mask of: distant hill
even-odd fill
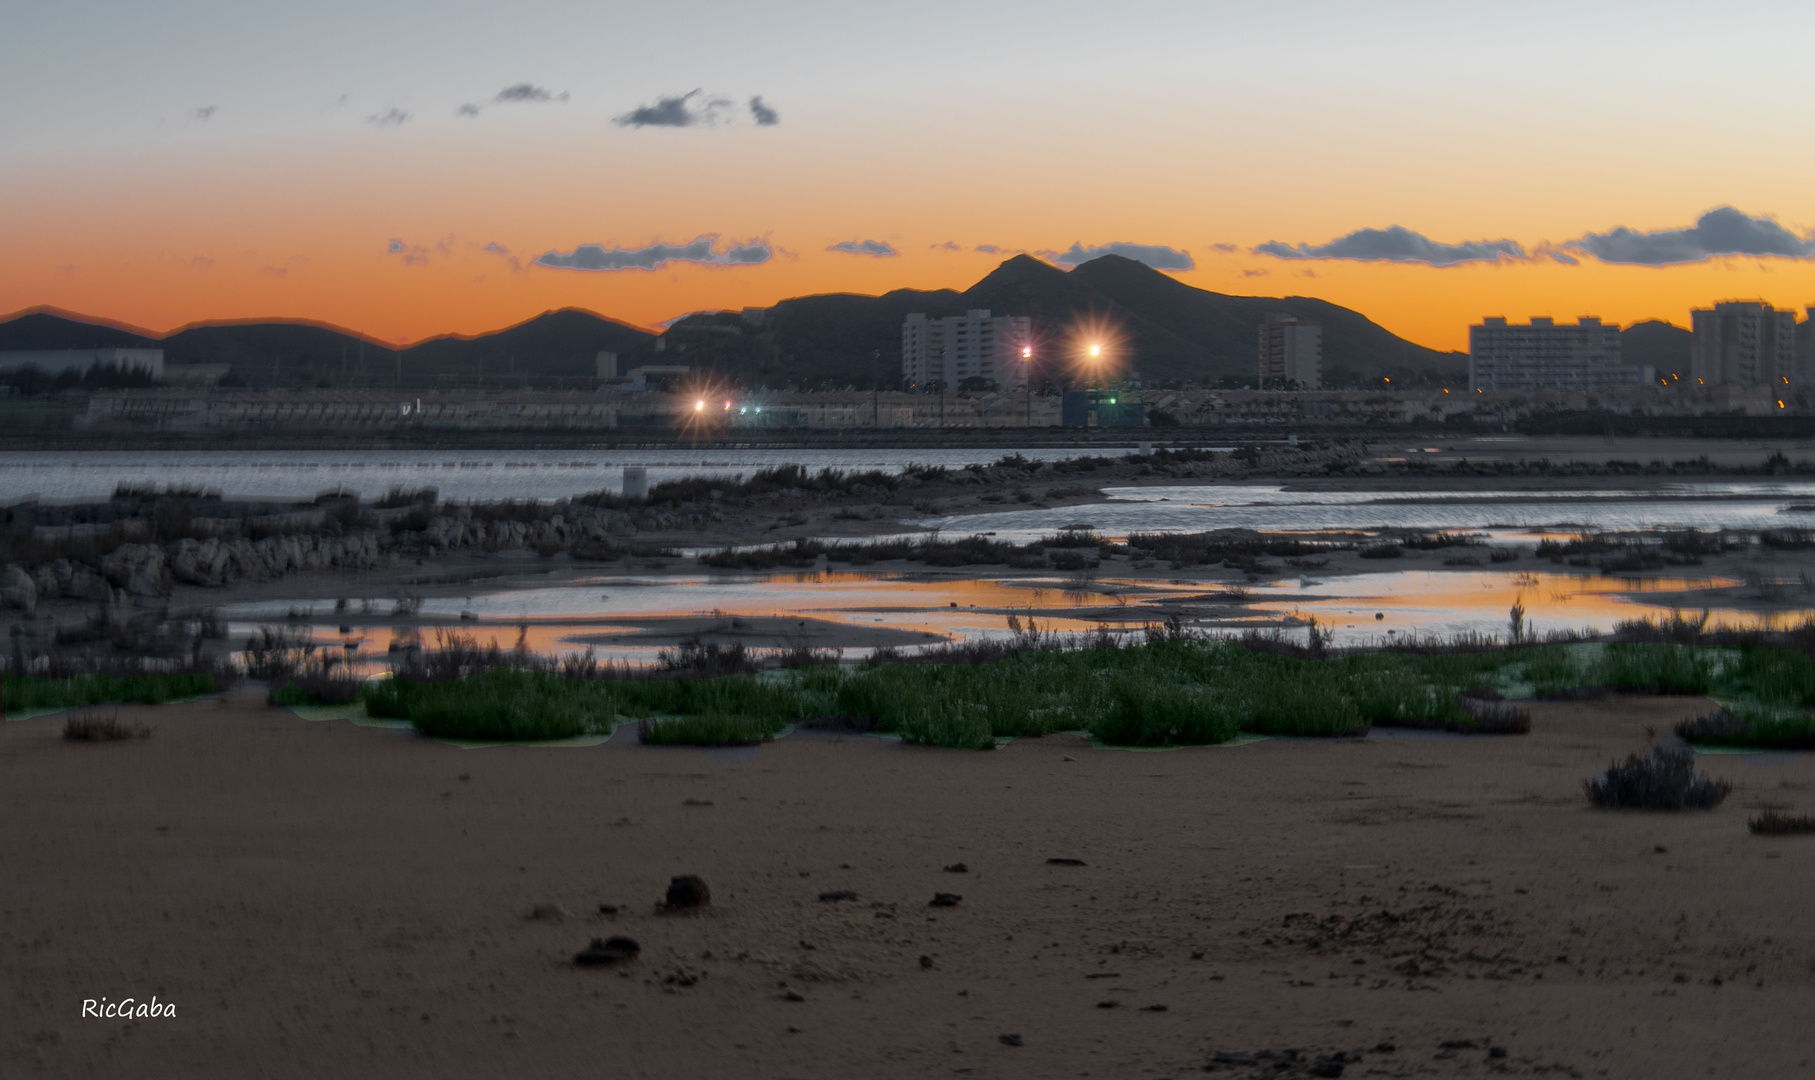
[[[634,352],[655,340],[655,334],[575,308],[552,311],[500,331],[480,335],[435,337],[401,349],[350,331],[317,322],[281,320],[195,324],[159,338],[51,310],[36,309],[0,324],[0,350],[123,347],[164,348],[166,364],[230,363],[232,380],[248,386],[315,386],[394,380],[400,372],[409,383],[470,379],[482,373],[488,380],[509,374],[537,376],[593,376],[598,351]]]
[[[117,348],[156,348],[157,338],[99,321],[80,321],[54,309],[36,308],[0,323],[0,351]]]
[[[406,376],[477,375],[482,371],[487,379],[514,373],[539,376],[593,377],[598,352],[611,351],[627,357],[649,348],[656,334],[581,309],[552,310],[500,331],[474,336],[446,336],[428,339],[400,350]]]
[[[676,322],[663,337],[668,357],[689,356],[696,365],[732,379],[774,385],[791,382],[867,385],[873,362],[887,383],[899,377],[901,324],[905,314],[952,315],[974,308],[1031,317],[1044,354],[1055,359],[1072,327],[1087,320],[1113,324],[1136,371],[1147,381],[1253,381],[1259,325],[1269,312],[1283,312],[1323,321],[1326,382],[1352,385],[1388,375],[1400,381],[1457,382],[1466,376],[1466,355],[1433,351],[1395,336],[1357,312],[1318,299],[1229,296],[1191,287],[1135,261],[1117,256],[1102,256],[1068,272],[1026,255],[1011,258],[964,292],[900,290],[876,297],[839,293],[784,300],[768,310],[757,324],[730,313],[693,315]]]
[[[1673,372],[1688,378],[1692,332],[1658,319],[1636,323],[1620,332],[1621,354],[1624,363],[1636,365],[1651,365],[1661,378]]]
[[[1325,383],[1333,387],[1364,385],[1389,375],[1396,383],[1453,383],[1466,377],[1466,354],[1438,352],[1399,338],[1358,312],[1315,298],[1230,296],[1195,288],[1133,260],[1111,255],[1092,260],[1068,272],[1024,254],[1008,259],[967,290],[896,290],[880,296],[829,294],[786,299],[763,311],[697,314],[678,320],[660,336],[577,308],[552,311],[494,333],[432,338],[400,349],[327,324],[293,320],[197,324],[160,337],[40,308],[0,324],[0,349],[163,345],[168,363],[229,363],[234,381],[253,386],[315,386],[403,379],[414,385],[516,376],[591,376],[598,351],[618,352],[621,372],[642,363],[686,364],[702,375],[750,385],[869,386],[874,371],[885,386],[897,383],[901,372],[900,332],[906,314],[951,315],[977,308],[1030,317],[1047,377],[1059,377],[1064,341],[1081,322],[1113,325],[1123,358],[1148,382],[1249,383],[1254,379],[1257,329],[1270,312],[1322,321]]]

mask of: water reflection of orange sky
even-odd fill
[[[1504,635],[1513,605],[1523,604],[1528,627],[1537,631],[1596,628],[1608,632],[1620,621],[1668,615],[1672,609],[1693,610],[1698,617],[1704,605],[1674,602],[1659,594],[1655,603],[1646,601],[1647,595],[1739,586],[1741,582],[1728,578],[1634,578],[1524,572],[1404,571],[1300,582],[1278,580],[1256,597],[1255,607],[1280,616],[1299,614],[1316,617],[1321,625],[1353,630],[1445,633],[1471,629]],[[1709,604],[1710,622],[1774,628],[1797,624],[1815,614],[1815,607],[1764,614]]]
[[[1158,605],[1212,595],[1221,587],[1211,582],[1097,579],[1086,592],[1063,579],[960,579],[841,571],[671,580],[658,587],[616,587],[601,595],[599,583],[469,598],[480,617],[439,629],[506,650],[519,643],[543,655],[570,653],[584,648],[572,639],[631,635],[642,620],[707,616],[807,618],[836,624],[927,632],[958,639],[1002,635],[1008,613],[1037,617],[1042,628],[1063,633],[1087,633],[1103,622],[1128,629],[1159,618]],[[1287,619],[1311,617],[1347,636],[1476,631],[1504,636],[1513,604],[1523,604],[1528,628],[1538,633],[1564,629],[1612,629],[1620,621],[1703,609],[1669,594],[1742,585],[1730,578],[1623,577],[1484,571],[1395,571],[1326,578],[1288,578],[1252,585],[1245,604],[1222,598],[1198,608],[1212,626],[1271,625]],[[355,626],[347,636],[335,632],[335,616],[324,611],[312,635],[322,648],[338,650],[345,639],[360,642],[356,657],[382,659],[394,639],[416,633],[404,625]],[[1766,614],[1708,604],[1712,623],[1779,628],[1815,617],[1815,606]],[[600,645],[600,656],[642,662],[654,659],[656,644]],[[235,636],[280,619],[249,612],[232,617]],[[539,615],[532,595],[561,598]],[[420,630],[424,645],[434,646],[437,628]]]

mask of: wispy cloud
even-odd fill
[[[954,251],[959,251],[963,250],[961,246],[954,242],[949,240],[942,243],[936,243],[929,245],[929,249],[933,250]]]
[[[889,257],[897,255],[897,251],[886,242],[867,240],[839,242],[830,246],[825,250],[881,257]]]
[[[1217,243],[1211,245],[1212,249],[1221,253],[1228,254],[1238,253],[1239,249],[1237,245],[1229,243]]]
[[[219,106],[211,105],[208,106],[200,107],[192,109],[192,118],[198,121],[205,122],[209,120],[214,115]]]
[[[400,238],[395,238],[390,241],[386,254],[399,255],[406,266],[413,265],[428,265],[428,249],[421,245],[408,244]]]
[[[482,249],[483,253],[501,258],[510,266],[513,272],[520,272],[523,268],[519,258],[512,253],[510,249],[496,242],[489,242]]]
[[[1253,252],[1283,259],[1312,259],[1420,263],[1440,267],[1475,261],[1491,262],[1506,258],[1523,260],[1528,257],[1522,247],[1512,240],[1470,241],[1453,244],[1438,243],[1399,225],[1384,229],[1364,228],[1322,245],[1299,244],[1295,246],[1276,241],[1260,245]]]
[[[758,126],[773,126],[779,124],[779,113],[765,103],[759,94],[750,98],[748,104],[752,117]]]
[[[383,113],[370,115],[365,119],[366,123],[380,128],[401,126],[412,118],[412,113],[394,106]]]
[[[459,106],[456,111],[456,117],[475,118],[481,113],[481,106],[471,103],[466,103]]]
[[[551,251],[534,260],[535,264],[552,268],[590,271],[655,270],[673,261],[725,266],[754,265],[766,262],[774,255],[768,244],[756,242],[732,243],[719,250],[717,234],[704,234],[685,244],[673,245],[658,243],[639,249],[608,248],[594,244],[584,244],[567,253]]]
[[[1563,245],[1588,254],[1605,263],[1651,266],[1661,266],[1700,262],[1720,256],[1735,255],[1805,259],[1815,255],[1815,241],[1803,239],[1767,217],[1752,217],[1728,205],[1704,212],[1690,228],[1643,232],[1622,226],[1601,234],[1591,233]]]
[[[1139,261],[1152,268],[1160,270],[1192,270],[1195,264],[1188,252],[1161,245],[1145,245],[1122,242],[1115,242],[1087,249],[1075,241],[1068,251],[1052,254],[1052,261],[1062,265],[1075,266],[1108,255],[1116,255]]]

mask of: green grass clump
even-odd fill
[[[775,738],[785,726],[779,722],[718,713],[705,715],[645,720],[639,727],[639,741],[649,745],[683,745],[706,746],[749,745]]]
[[[1793,706],[1815,705],[1815,667],[1805,652],[1748,645],[1740,648],[1737,660],[1722,671],[1721,688],[1724,693],[1737,697],[1748,697],[1770,705]]]
[[[2,675],[5,712],[9,713],[85,706],[109,702],[125,702],[155,704],[201,696],[215,691],[217,683],[210,672],[180,674],[119,676],[100,674],[83,674],[60,678]]]
[[[1720,670],[1718,650],[1659,644],[1611,644],[1606,647],[1588,669],[1586,682],[1590,685],[1621,687],[1663,687],[1704,695],[1712,690]]]
[[[395,678],[380,681],[367,688],[363,695],[370,716],[403,719],[431,737],[471,741],[541,741],[571,738],[603,730],[609,732],[613,716],[611,695],[597,692],[610,684],[584,682],[547,673],[495,667],[483,673],[443,682],[412,682]]]
[[[994,749],[996,743],[988,718],[982,709],[958,700],[947,699],[934,701],[908,710],[906,715],[894,723],[894,731],[905,741],[939,747],[959,749]]]
[[[1237,715],[1228,698],[1219,698],[1200,688],[1149,678],[1127,678],[1114,685],[1111,705],[1089,723],[1086,729],[1096,741],[1111,745],[1146,747],[1213,744],[1229,741],[1241,733]]]

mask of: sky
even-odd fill
[[[46,304],[162,332],[198,320],[278,317],[323,320],[390,341],[486,331],[569,305],[650,327],[694,311],[764,305],[807,293],[967,286],[1021,251],[1067,267],[1106,250],[1132,255],[1198,288],[1238,294],[1321,296],[1432,348],[1461,349],[1481,316],[1687,320],[1691,307],[1752,297],[1800,310],[1815,303],[1815,145],[1805,107],[1815,96],[1815,5],[1644,3],[1190,2],[853,3],[343,2],[0,1],[0,313]]]

